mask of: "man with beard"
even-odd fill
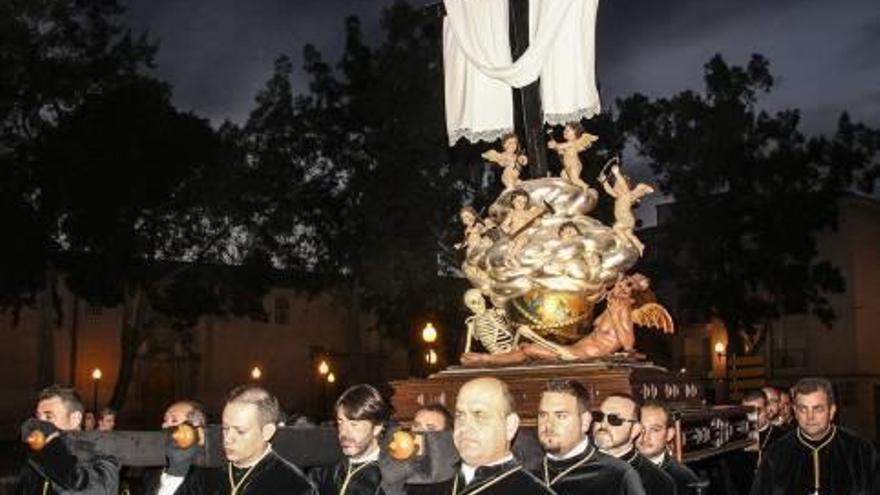
[[[506,384],[501,380],[491,377],[482,377],[466,382],[460,389],[456,400],[453,439],[461,460],[458,472],[451,480],[434,485],[433,493],[439,495],[551,495],[555,493],[544,485],[540,480],[526,471],[514,457],[511,451],[511,443],[519,427],[519,417],[515,412],[514,400]]]
[[[846,428],[835,426],[832,422],[836,413],[836,405],[831,383],[823,378],[806,378],[799,381],[792,389],[797,427],[794,432],[785,436],[770,446],[761,463],[751,491],[751,495],[785,495],[794,494],[839,495],[880,495],[880,461],[873,445]]]
[[[608,396],[602,403],[599,411],[594,414],[593,434],[595,443],[604,452],[630,464],[638,474],[647,495],[661,495],[676,494],[676,484],[670,476],[639,453],[634,444],[642,431],[638,405],[632,395],[617,393]]]
[[[546,385],[540,400],[538,412],[538,438],[546,454],[543,460],[542,467],[536,474],[549,487],[561,495],[570,495],[586,493],[629,495],[645,495],[637,472],[626,463],[599,451],[590,441],[588,435],[592,421],[588,391],[579,383],[572,380],[550,380]]]
[[[81,461],[71,453],[68,437],[64,436],[65,432],[80,430],[84,409],[81,400],[73,389],[53,385],[42,390],[39,394],[34,418],[28,420],[21,426],[22,440],[26,442],[31,434],[39,432],[45,437],[45,443],[41,449],[29,452],[27,464],[20,475],[16,495],[43,495],[69,493],[88,493],[94,495],[115,495],[118,490],[119,465],[115,458],[98,455],[87,461]]]
[[[224,453],[228,462],[224,467],[211,470],[210,478],[204,486],[194,483],[187,487],[186,494],[246,495],[280,494],[291,495],[317,495],[317,489],[299,468],[281,457],[273,450],[270,442],[276,431],[280,415],[280,408],[277,399],[265,389],[255,386],[242,386],[233,390],[229,395],[222,414],[222,432]]]
[[[191,464],[199,447],[193,446],[187,449],[181,449],[169,441],[166,447],[166,458],[168,462],[164,469],[150,469],[145,475],[140,489],[137,493],[141,495],[171,495],[179,493],[185,493],[189,485],[199,478],[201,469],[191,466]],[[169,430],[185,423],[197,427],[202,427],[206,425],[206,417],[200,405],[193,401],[179,401],[170,405],[165,412],[161,426],[163,430]]]
[[[678,495],[686,495],[693,492],[700,480],[692,470],[675,459],[669,452],[669,445],[675,437],[675,427],[673,418],[666,406],[659,402],[647,402],[641,406],[641,419],[642,433],[637,443],[640,453],[662,469],[675,481]]]
[[[378,391],[370,385],[362,384],[350,387],[338,398],[335,407],[339,443],[345,458],[334,466],[318,467],[311,471],[310,475],[317,485],[321,495],[369,495],[384,494],[382,486],[382,474],[379,464],[380,454],[379,439],[391,414],[391,409]]]

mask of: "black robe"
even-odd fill
[[[61,494],[73,492],[91,495],[117,495],[119,481],[119,463],[115,458],[96,454],[90,460],[80,460],[72,454],[67,437],[63,436],[47,443],[42,450],[30,453],[27,462],[20,475],[15,495]]]
[[[541,469],[534,473],[559,495],[593,494],[622,495],[645,495],[638,473],[625,462],[598,451],[595,446],[589,445],[584,452],[576,456],[562,460],[555,460],[545,456]]]
[[[678,495],[689,495],[695,492],[696,488],[690,485],[700,482],[699,478],[690,468],[679,462],[671,455],[667,453],[660,465],[661,469],[669,475],[675,482]]]
[[[796,429],[771,445],[766,452],[760,465],[751,491],[751,495],[798,495],[814,493],[815,488],[813,450],[818,447],[819,469],[819,495],[880,495],[880,463],[877,452],[873,445],[845,428],[834,427],[821,441],[810,441]]]
[[[281,457],[275,451],[271,451],[251,468],[237,468],[228,463],[221,467],[204,469],[189,473],[184,484],[175,493],[183,495],[229,495],[234,490],[229,480],[231,470],[233,483],[240,483],[235,495],[264,495],[273,494],[296,495],[317,495],[317,489],[308,477],[296,466]]]
[[[350,464],[350,460],[346,458],[334,465],[317,467],[310,471],[309,475],[318,488],[318,492],[322,495],[384,495],[382,484],[382,475],[378,460],[359,464]],[[340,492],[349,471],[352,473],[344,494]]]
[[[770,424],[763,430],[758,432],[758,438],[757,447],[753,450],[740,450],[729,455],[727,459],[727,463],[732,483],[738,492],[743,494],[748,493],[753,483],[758,464],[764,452],[775,442],[786,435],[787,431],[783,428],[776,425]]]
[[[544,485],[542,481],[528,472],[514,459],[497,465],[478,467],[470,483],[466,484],[463,476],[459,469],[456,476],[450,480],[425,487],[420,487],[419,493],[428,493],[435,495],[555,495],[554,491]]]
[[[637,450],[634,449],[618,458],[629,463],[638,474],[646,495],[677,495],[675,482],[670,476],[648,459],[641,455]]]

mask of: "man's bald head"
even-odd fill
[[[514,401],[506,384],[497,378],[485,377],[472,380],[464,384],[459,391],[456,401],[454,431],[455,444],[464,463],[473,467],[491,464],[505,458],[510,452],[510,445],[519,427],[519,418],[514,411]]]
[[[461,388],[459,392],[459,398],[463,393],[482,395],[488,394],[498,398],[503,416],[515,412],[515,400],[509,389],[508,385],[502,380],[492,377],[480,377],[465,383]]]

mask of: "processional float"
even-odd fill
[[[420,407],[434,402],[452,407],[459,387],[474,377],[491,375],[505,380],[516,398],[517,410],[527,427],[533,425],[544,381],[557,377],[578,380],[590,393],[596,406],[609,393],[628,392],[638,398],[665,401],[677,412],[675,456],[691,461],[751,445],[754,427],[741,407],[706,407],[700,384],[656,365],[635,350],[634,327],[641,326],[672,334],[673,318],[651,293],[649,279],[633,269],[646,248],[635,232],[634,204],[654,190],[649,184],[633,184],[613,158],[594,179],[601,192],[584,180],[581,156],[600,138],[584,131],[579,122],[600,112],[594,71],[594,35],[597,0],[489,0],[485,1],[445,0],[438,10],[443,11],[447,122],[450,145],[462,138],[472,141],[500,141],[502,149],[486,151],[485,160],[502,168],[503,191],[483,216],[474,207],[464,206],[460,212],[464,238],[455,246],[462,254],[461,271],[473,287],[463,294],[464,304],[472,313],[463,324],[468,340],[459,364],[426,378],[393,382],[396,417],[404,425]],[[414,456],[410,437],[389,434],[389,456],[383,469],[391,483],[439,481],[451,477],[456,453],[448,434],[428,434],[422,441],[421,455]],[[162,466],[169,432],[85,432],[69,435],[75,454],[85,458],[98,453],[114,455],[125,465]],[[335,463],[341,456],[334,429],[279,428],[272,446],[282,456],[303,467]],[[180,442],[200,441],[204,449],[194,463],[206,466],[224,463],[219,427],[202,428],[198,434],[176,432]],[[603,193],[614,201],[614,222],[609,227],[591,215]],[[526,431],[517,438],[516,452],[539,452],[533,433]],[[558,153],[562,167],[559,177],[547,174],[546,149]],[[544,125],[563,125],[562,140],[545,139]],[[524,116],[520,126],[526,142],[523,148],[514,130],[513,114]],[[508,15],[511,28],[497,32],[499,24],[484,21]],[[517,88],[518,113],[514,111],[513,88]],[[34,437],[32,447],[40,448],[40,440]],[[526,169],[534,179],[523,179]]]
[[[459,386],[472,378],[489,374],[505,380],[516,398],[518,412],[526,425],[533,424],[544,381],[554,378],[577,379],[591,393],[595,408],[609,393],[626,392],[639,399],[665,401],[676,413],[676,456],[685,460],[696,460],[753,444],[754,425],[748,421],[748,410],[737,406],[708,408],[699,382],[656,365],[635,349],[635,326],[670,334],[674,331],[673,318],[650,290],[650,280],[635,269],[646,248],[635,232],[634,205],[655,190],[648,184],[631,182],[617,157],[607,161],[595,178],[585,178],[581,158],[601,137],[585,132],[581,122],[600,113],[594,74],[594,40],[597,0],[517,1],[500,0],[476,2],[446,0],[445,4],[444,45],[447,129],[451,145],[461,138],[474,142],[499,140],[501,147],[482,154],[487,163],[500,167],[503,190],[482,216],[473,205],[460,208],[463,238],[455,247],[461,252],[461,271],[472,287],[463,294],[464,304],[472,314],[465,320],[466,344],[459,364],[426,378],[394,382],[394,405],[401,420],[409,419],[424,404],[439,403],[452,407]],[[613,202],[613,223],[607,226],[591,214],[602,196]],[[561,166],[559,176],[551,177],[546,168],[546,151],[557,152]],[[544,130],[562,127],[562,139],[557,141]],[[493,21],[506,14],[510,19],[510,27]]]

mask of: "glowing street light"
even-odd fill
[[[335,383],[336,379],[335,375],[333,372],[329,372],[327,375],[326,379],[328,383],[332,384]]]
[[[251,377],[253,380],[257,380],[261,379],[262,375],[262,370],[257,366],[255,366],[251,371]]]
[[[438,362],[438,358],[437,354],[434,349],[429,349],[425,356],[426,363],[429,365],[434,365]]]
[[[326,360],[321,360],[321,361],[318,366],[318,370],[319,374],[323,375],[327,375],[330,371],[330,369],[329,365]]]
[[[98,406],[98,386],[103,374],[100,368],[96,368],[92,371],[91,376],[93,380],[93,411],[97,414]]]
[[[422,331],[422,338],[424,342],[429,344],[433,343],[437,340],[438,334],[436,329],[432,323],[428,322],[425,326]]]
[[[723,356],[725,355],[726,347],[724,343],[720,341],[719,341],[715,343],[714,347],[714,351],[719,359]]]

